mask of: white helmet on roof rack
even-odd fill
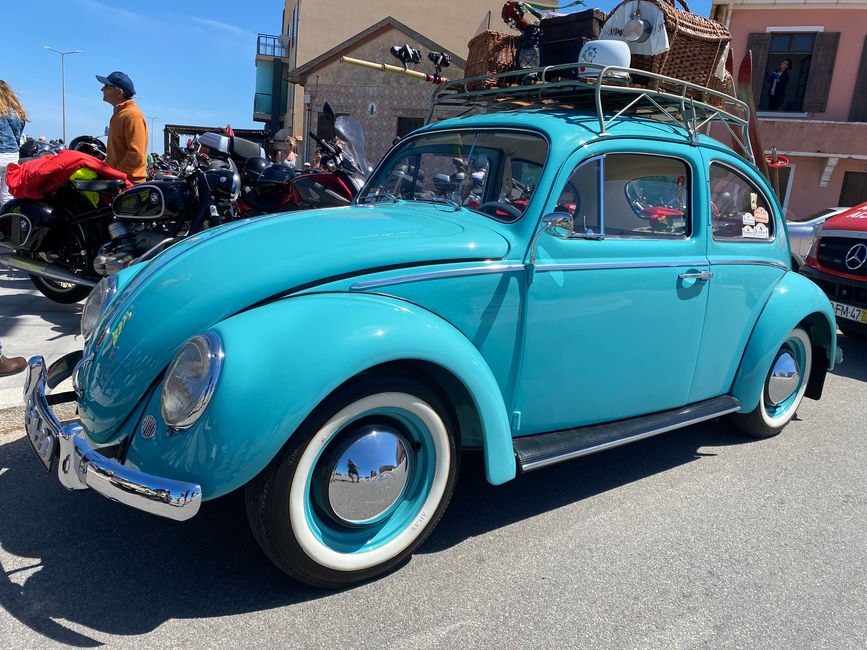
[[[580,79],[595,79],[601,71],[602,67],[611,66],[626,68],[630,67],[631,61],[631,54],[627,42],[616,40],[590,40],[582,47],[578,60],[578,64],[592,64],[588,66],[579,65],[578,72]],[[611,74],[616,77],[615,73],[607,73],[606,78]],[[619,76],[624,76],[621,72]]]

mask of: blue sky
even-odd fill
[[[280,29],[283,0],[209,0],[125,2],[118,0],[5,0],[2,8],[3,53],[0,76],[13,87],[30,115],[27,134],[57,139],[61,134],[60,56],[41,47],[45,44],[59,50],[81,49],[85,53],[66,56],[66,95],[67,139],[83,134],[102,135],[110,117],[110,107],[101,100],[100,85],[93,76],[119,70],[126,72],[135,82],[138,104],[159,133],[165,123],[262,128],[251,120],[255,80],[255,50],[257,33],[276,34]],[[691,8],[704,16],[709,13],[710,0],[689,0]],[[587,6],[611,10],[618,2],[587,0]],[[433,0],[420,0],[429,2],[438,21],[450,19],[437,13]],[[464,15],[452,19],[467,20]]]

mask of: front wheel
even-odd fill
[[[762,438],[772,437],[780,433],[795,415],[805,393],[812,366],[812,348],[810,338],[806,331],[799,327],[790,332],[777,353],[766,377],[757,407],[749,413],[733,415],[734,422],[739,429],[751,436]]]
[[[455,432],[447,410],[433,391],[411,378],[366,378],[340,390],[321,404],[297,431],[274,461],[246,487],[247,512],[253,533],[266,555],[289,576],[313,586],[335,588],[366,580],[391,570],[414,551],[434,528],[452,496],[459,465]]]
[[[79,302],[88,296],[92,290],[90,286],[81,285],[49,279],[34,275],[29,275],[30,278],[38,291],[48,298],[55,302],[63,304],[70,304]]]

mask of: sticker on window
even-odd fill
[[[757,207],[754,213],[755,223],[762,223],[766,224],[769,223],[769,215],[766,209],[762,207]]]
[[[769,239],[769,230],[767,226],[762,223],[758,223],[755,227],[755,237],[759,239]]]
[[[744,213],[742,216],[742,221],[744,225],[754,226],[756,223],[756,219],[753,214],[749,213]]]
[[[757,209],[758,205],[758,195],[755,193],[750,192],[750,202],[751,210],[755,211]]]
[[[755,230],[754,226],[750,225],[745,225],[742,229],[742,236],[745,238],[755,238]]]

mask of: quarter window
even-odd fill
[[[573,237],[670,239],[685,238],[690,234],[689,169],[683,161],[661,156],[634,154],[612,154],[583,164],[575,170],[559,193],[555,210],[569,212],[573,217]],[[599,199],[600,176],[603,180],[601,208]]]
[[[717,164],[711,164],[710,171],[711,224],[714,239],[720,241],[747,242],[768,242],[774,238],[774,222],[770,206],[756,186],[739,174],[724,166]]]

